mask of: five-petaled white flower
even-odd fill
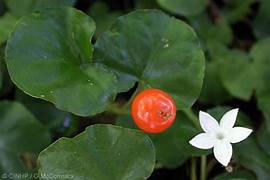
[[[238,111],[238,109],[232,109],[223,115],[222,119],[221,119],[219,124],[212,116],[207,113],[200,111],[199,116],[200,125],[205,132],[197,135],[189,141],[190,144],[200,149],[210,149],[214,147],[214,155],[218,162],[225,166],[227,166],[232,156],[232,147],[231,143],[237,143],[247,138],[251,134],[252,130],[247,128],[239,127],[233,127],[235,123]]]

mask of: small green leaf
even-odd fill
[[[221,20],[215,23],[214,24],[207,13],[203,13],[196,16],[190,17],[189,19],[191,22],[192,27],[195,29],[198,34],[198,35],[207,46],[209,40],[210,41],[214,41],[225,44],[229,44],[232,40],[233,36],[233,33],[231,28],[227,21],[223,19],[219,19]]]
[[[89,127],[82,133],[71,139],[65,138],[61,138],[46,149],[40,153],[38,160],[39,160],[39,174],[56,174],[69,175],[72,179],[76,180],[88,178],[98,180],[105,180],[109,179],[114,180],[127,180],[147,179],[152,173],[155,163],[155,154],[154,147],[149,137],[140,131],[118,127],[111,125],[94,125]]]
[[[18,87],[29,95],[49,101],[55,104],[60,110],[68,111],[81,116],[89,116],[104,111],[108,103],[115,95],[115,89],[116,77],[101,65],[93,64],[91,60],[93,50],[90,41],[95,29],[94,21],[80,11],[67,7],[65,8],[48,10],[23,17],[16,26],[9,39],[6,49],[6,61],[11,78]]]
[[[231,99],[231,97],[224,87],[224,86],[219,75],[220,67],[218,62],[214,61],[207,61],[206,65],[205,76],[203,85],[201,93],[199,99],[199,101],[203,103],[207,103],[218,104],[226,101],[227,100]]]
[[[0,172],[11,173],[21,173],[29,172],[33,170],[35,165],[35,158],[40,151],[44,148],[49,145],[50,141],[50,135],[47,129],[23,106],[19,103],[15,102],[3,101],[0,104],[0,162]]]
[[[248,55],[244,52],[237,50],[228,50],[227,53],[222,56],[221,55],[218,59],[219,63],[219,72],[222,82],[224,86],[232,96],[248,101],[250,99],[256,86],[256,80],[257,82],[255,69]]]
[[[94,60],[105,65],[117,74],[119,79],[118,86],[118,91],[126,91],[132,87],[137,80],[145,87],[150,87],[162,89],[171,95],[174,99],[178,109],[186,108],[191,106],[197,98],[200,92],[203,80],[204,72],[204,55],[197,37],[193,29],[184,22],[171,17],[157,10],[137,10],[126,15],[119,17],[117,21],[113,24],[110,30],[102,34],[98,39],[95,45]]]
[[[206,0],[157,0],[157,1],[161,7],[175,14],[189,16],[196,15],[202,12],[203,12],[207,5],[208,1]]]

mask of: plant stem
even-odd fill
[[[201,156],[201,173],[200,180],[206,180],[207,176],[206,163],[207,165],[207,159],[205,155]]]
[[[197,158],[193,157],[191,159],[191,180],[197,180],[196,167],[196,159]]]

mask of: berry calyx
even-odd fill
[[[156,89],[150,88],[152,89],[147,89],[139,93],[134,99],[132,103],[131,112],[134,121],[139,128],[148,133],[159,133],[164,131],[171,126],[175,119],[176,115],[176,107],[175,103],[173,99],[170,95],[163,91],[158,89]]]

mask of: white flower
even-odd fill
[[[247,138],[251,134],[252,130],[247,128],[241,127],[233,127],[235,123],[238,111],[238,109],[232,109],[223,115],[222,119],[221,119],[219,124],[212,116],[205,112],[200,111],[199,118],[200,124],[204,132],[197,135],[189,141],[190,144],[200,149],[209,149],[214,148],[214,155],[218,162],[225,166],[227,166],[232,156],[232,147],[231,143],[237,143]]]

